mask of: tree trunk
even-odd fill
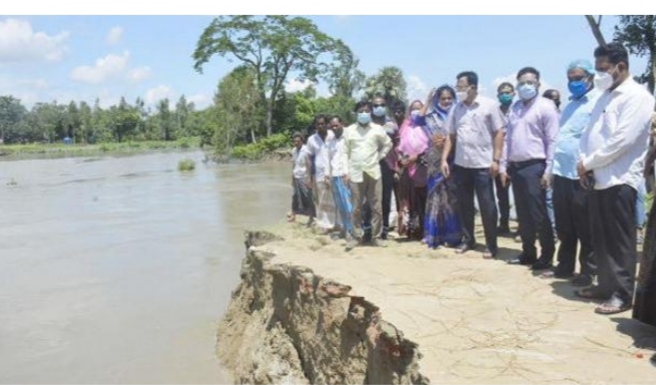
[[[256,143],[256,138],[255,133],[253,128],[251,126],[250,131],[252,143]]]
[[[656,85],[656,51],[653,51],[651,55],[650,63],[650,70],[648,76],[648,89],[651,94],[654,95],[654,93]]]
[[[599,19],[599,23],[597,23],[592,15],[585,15],[587,21],[595,38],[600,46],[605,46],[606,42],[600,29],[600,25],[601,19]]]
[[[272,94],[271,101],[267,104],[266,119],[267,137],[271,136],[272,134],[272,125],[273,109],[274,105],[273,96]]]

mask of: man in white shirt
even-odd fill
[[[342,230],[342,234],[347,240],[348,247],[354,242],[350,242],[353,238],[353,226],[351,218],[352,212],[351,194],[348,182],[348,164],[344,163],[345,142],[343,134],[344,129],[341,117],[337,116],[333,116],[329,121],[329,127],[334,133],[334,138],[328,144],[330,160],[330,172],[332,189],[334,200],[338,215],[337,222]]]
[[[362,207],[365,201],[370,205],[372,212],[372,244],[376,246],[384,246],[379,239],[382,233],[382,211],[381,202],[382,190],[381,171],[379,163],[392,148],[392,142],[383,127],[371,122],[371,116],[372,108],[369,102],[361,101],[356,104],[355,110],[358,122],[346,128],[344,132],[345,151],[342,157],[349,170],[348,175],[353,204],[352,220],[356,237],[362,238]],[[351,249],[354,245],[353,241],[346,247]]]
[[[446,138],[441,162],[442,173],[448,178],[450,171],[447,159],[452,148],[455,148],[454,173],[457,177],[459,210],[464,236],[463,242],[455,252],[463,253],[476,247],[474,222],[475,216],[474,195],[476,195],[481,214],[486,242],[486,248],[482,256],[487,259],[495,257],[497,252],[497,219],[498,215],[494,193],[494,179],[498,174],[503,145],[505,121],[496,101],[478,94],[478,75],[468,70],[457,75],[457,97],[459,101],[448,116],[446,128],[449,134]]]
[[[292,204],[292,211],[288,214],[287,218],[289,222],[294,222],[297,214],[301,215],[305,215],[309,217],[307,225],[309,227],[313,224],[316,213],[315,207],[313,199],[313,194],[309,171],[311,164],[308,153],[304,144],[303,135],[297,132],[293,136],[293,142],[294,148],[292,154],[292,161],[293,165],[292,172],[292,185],[293,189]]]
[[[654,97],[644,88],[635,82],[629,72],[628,51],[620,43],[610,43],[595,50],[595,87],[602,93],[591,114],[589,124],[582,134],[580,145],[580,159],[577,165],[577,172],[582,179],[595,186],[589,197],[589,208],[594,256],[598,264],[598,286],[577,291],[577,295],[590,299],[604,299],[604,303],[594,310],[600,314],[615,314],[631,309],[635,285],[637,255],[635,214],[638,185],[641,181],[648,142],[650,122],[655,103]]]
[[[314,120],[314,125],[315,133],[309,137],[305,146],[308,153],[313,160],[314,178],[314,186],[316,186],[318,198],[316,224],[319,229],[325,232],[331,231],[335,228],[336,214],[336,210],[330,184],[330,176],[329,172],[330,162],[328,147],[327,143],[331,142],[334,136],[332,131],[328,130],[328,117],[321,115],[317,115]]]

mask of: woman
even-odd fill
[[[424,229],[424,241],[431,248],[439,248],[445,245],[454,247],[460,244],[462,236],[462,231],[456,210],[457,205],[456,190],[456,183],[453,178],[445,179],[440,170],[440,162],[445,139],[447,134],[446,129],[446,119],[456,97],[455,90],[446,85],[440,87],[434,92],[430,93],[426,105],[421,114],[425,117],[422,122],[427,135],[432,139],[426,154],[427,170],[427,198]],[[453,153],[448,160],[450,165],[453,161]]]
[[[408,114],[399,131],[399,143],[397,150],[399,157],[400,174],[399,189],[399,235],[405,235],[410,239],[422,239],[426,198],[426,166],[423,159],[425,152],[428,148],[429,139],[419,122],[419,115],[424,106],[421,101],[417,100],[411,103],[408,110]]]

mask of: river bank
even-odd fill
[[[315,233],[299,224],[281,224],[262,231],[248,232],[246,243],[249,251],[242,263],[241,280],[218,330],[217,353],[238,383],[451,383],[455,384],[504,383],[653,383],[654,369],[648,361],[656,346],[656,329],[633,321],[629,311],[609,318],[593,313],[595,303],[576,299],[567,281],[540,279],[524,267],[507,265],[504,260],[518,253],[518,245],[509,239],[501,239],[499,261],[482,260],[480,251],[457,256],[450,250],[431,251],[419,244],[391,241],[386,249],[361,247],[345,254],[343,243]]]

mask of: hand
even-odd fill
[[[499,165],[497,161],[493,161],[490,167],[489,171],[491,176],[494,178],[498,175],[499,171]]]
[[[425,105],[430,106],[432,105],[432,101],[435,91],[436,93],[436,88],[432,88],[429,93],[426,101]]]
[[[443,148],[446,138],[444,135],[440,134],[435,134],[432,139],[434,145],[438,148]]]
[[[510,181],[511,180],[509,176],[506,172],[503,172],[498,175],[500,175],[500,179],[503,187],[507,187],[509,185]]]
[[[445,178],[449,178],[450,174],[450,169],[447,161],[443,160],[442,159],[441,166],[441,171]]]
[[[544,189],[548,189],[551,183],[551,176],[546,173],[542,175],[541,182],[541,187]]]
[[[349,185],[349,177],[348,175],[344,175],[342,178],[344,184],[347,186]]]
[[[586,170],[582,163],[582,161],[579,161],[577,164],[577,172],[579,176],[579,178],[581,178],[585,177],[585,176],[588,171],[589,170]]]
[[[394,180],[398,182],[400,180],[400,176],[399,172],[394,172],[394,176],[393,174]]]

